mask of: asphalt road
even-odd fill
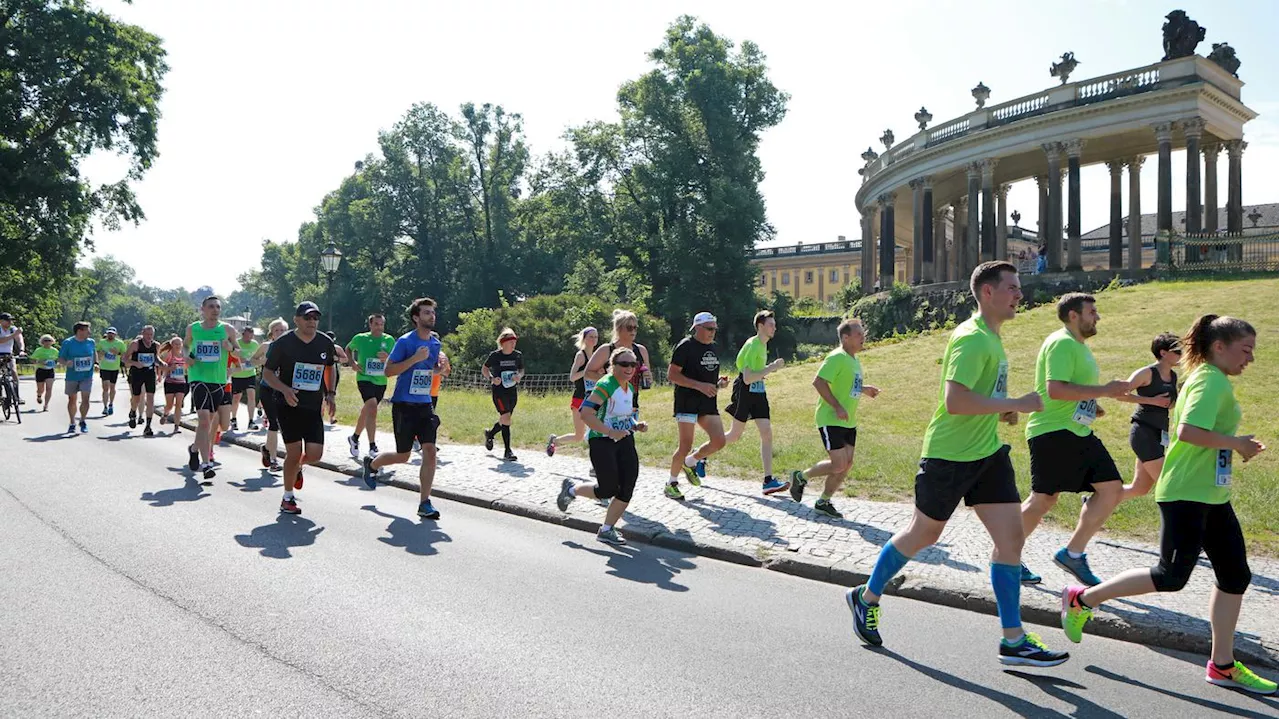
[[[184,468],[189,436],[144,438],[127,427],[124,411],[103,419],[92,405],[89,435],[65,437],[66,415],[57,408],[0,428],[0,716],[769,716],[1081,716],[1204,716],[1212,712],[1275,717],[1277,700],[1238,694],[1203,682],[1203,658],[1090,636],[1059,669],[1008,670],[997,663],[995,618],[891,597],[883,615],[887,649],[867,650],[854,639],[840,588],[643,545],[615,549],[595,542],[593,535],[442,500],[440,522],[418,522],[415,494],[387,487],[368,492],[347,476],[309,469],[298,518],[277,514],[281,486],[249,451],[226,446],[217,452],[223,464],[212,487],[200,487]],[[1067,644],[1057,628],[1038,628],[1053,647]]]

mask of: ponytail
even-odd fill
[[[1212,359],[1212,347],[1215,342],[1221,341],[1228,344],[1242,338],[1256,336],[1256,331],[1247,321],[1233,317],[1207,314],[1199,317],[1183,337],[1181,342],[1183,350],[1181,363],[1185,370],[1190,371]]]

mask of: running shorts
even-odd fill
[[[286,444],[300,442],[323,444],[325,431],[319,408],[292,407],[283,401],[277,401],[277,410],[281,437]]]
[[[1167,446],[1170,441],[1167,431],[1158,429],[1142,422],[1135,421],[1131,423],[1129,437],[1130,447],[1140,461],[1145,462],[1163,458],[1167,450]]]
[[[962,500],[968,506],[1021,502],[1011,461],[1009,445],[1004,445],[993,454],[978,460],[964,462],[932,458],[921,459],[915,481],[915,507],[927,516],[938,521],[947,521]]]
[[[357,386],[363,403],[371,399],[381,402],[385,396],[387,385],[382,385],[367,381],[358,381]]]
[[[857,427],[849,428],[838,426],[824,426],[818,428],[824,447],[827,451],[839,450],[847,446],[851,448],[856,447]]]
[[[392,402],[392,421],[397,453],[406,453],[411,452],[415,438],[421,445],[434,445],[437,440],[437,429],[439,424],[434,417],[434,411],[431,404],[399,402]]]
[[[1121,481],[1121,475],[1115,463],[1100,439],[1093,432],[1083,437],[1064,429],[1036,436],[1028,440],[1032,492],[1051,495],[1063,492],[1093,492],[1095,484],[1111,481]]]

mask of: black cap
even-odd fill
[[[304,301],[298,305],[295,313],[295,317],[301,317],[313,312],[318,314],[322,314],[317,305],[311,301]]]
[[[2,312],[0,315],[0,320],[12,321],[13,318],[11,314],[7,312]]]

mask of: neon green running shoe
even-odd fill
[[[1092,617],[1092,610],[1083,606],[1079,601],[1079,596],[1085,591],[1086,587],[1078,585],[1069,585],[1063,588],[1062,595],[1061,624],[1064,632],[1069,640],[1075,644],[1081,641],[1084,626]]]
[[[666,483],[663,491],[665,496],[671,499],[678,500],[684,500],[685,497],[677,485],[669,483]]]
[[[1206,666],[1206,672],[1205,681],[1213,685],[1239,689],[1256,694],[1271,695],[1277,694],[1278,683],[1260,677],[1255,674],[1239,661],[1234,662],[1234,668],[1226,672],[1219,670],[1210,659]]]
[[[683,465],[682,467],[687,481],[693,486],[700,487],[702,483],[701,479],[696,472],[696,468]]]

